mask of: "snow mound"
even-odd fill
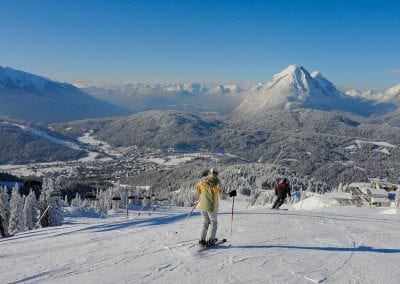
[[[389,209],[388,209],[384,211],[380,212],[380,214],[391,215],[397,214],[397,209],[395,208],[391,208]]]
[[[299,202],[293,205],[292,208],[296,210],[313,210],[320,209],[328,207],[332,207],[338,205],[338,202],[333,198],[325,198],[321,196],[314,195]]]

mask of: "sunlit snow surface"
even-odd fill
[[[400,216],[393,209],[345,206],[336,206],[317,208],[310,206],[327,199],[321,196],[319,201],[307,204],[304,199],[301,210],[283,205],[290,210],[273,210],[268,207],[248,207],[245,198],[240,196],[235,202],[233,223],[231,220],[232,201],[222,201],[219,217],[219,238],[228,238],[230,242],[200,253],[196,252],[196,246],[188,248],[197,242],[199,228],[202,222],[200,214],[196,210],[189,219],[186,215],[191,208],[158,208],[154,210],[131,210],[128,221],[123,213],[106,218],[66,218],[66,224],[60,227],[41,229],[18,234],[11,238],[0,240],[0,283],[285,283],[397,283],[400,276]]]

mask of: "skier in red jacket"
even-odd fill
[[[279,209],[279,208],[284,202],[287,196],[291,197],[290,186],[289,186],[287,178],[283,178],[277,185],[275,188],[275,193],[277,196],[277,198],[274,203],[272,207],[272,209]]]

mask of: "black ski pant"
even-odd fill
[[[272,208],[277,209],[283,204],[285,199],[286,199],[286,196],[278,196],[273,205]]]

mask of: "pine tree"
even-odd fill
[[[39,199],[39,205],[40,219],[40,223],[42,227],[48,227],[49,225],[48,211],[49,207],[48,201],[49,197],[49,191],[48,180],[44,176],[43,180],[41,193]]]
[[[19,189],[17,183],[16,185],[12,190],[12,192],[10,202],[10,217],[8,227],[8,231],[12,234],[23,231],[24,229],[23,205],[23,198],[19,193]]]
[[[74,197],[71,201],[71,207],[76,209],[81,208],[82,204],[82,201],[78,192],[75,197],[75,199]]]
[[[107,199],[107,191],[102,191],[97,193],[97,201],[95,204],[96,212],[99,212],[97,213],[107,215],[108,210],[109,206],[108,204],[109,202]]]
[[[31,190],[29,194],[25,199],[24,210],[24,223],[25,229],[30,230],[32,230],[37,222],[38,206],[36,197],[33,191]]]
[[[9,201],[10,197],[8,193],[7,187],[5,185],[4,187],[0,186],[0,214],[2,218],[3,222],[3,226],[5,230],[7,230],[9,222],[10,210],[10,206]]]
[[[63,219],[63,211],[61,195],[61,188],[60,181],[58,178],[55,183],[52,179],[48,178],[43,178],[42,190],[39,201],[40,216],[41,216],[40,222],[43,227],[54,226],[58,226],[62,225]]]
[[[56,179],[55,183],[51,178],[49,181],[49,191],[50,193],[48,197],[49,211],[49,226],[61,226],[64,218],[63,213],[63,209],[61,195],[61,184],[60,179]]]

